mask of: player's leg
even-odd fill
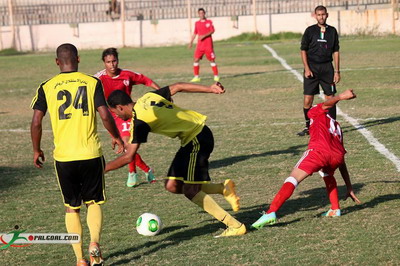
[[[199,53],[196,49],[195,56],[193,64],[193,70],[194,76],[190,82],[200,82],[201,80],[199,76],[200,70],[200,62],[202,55],[200,55],[200,51]]]
[[[72,246],[77,262],[83,264],[85,260],[83,253],[82,242],[82,226],[80,218],[80,211],[82,199],[81,190],[81,186],[78,173],[78,167],[77,162],[61,162],[55,161],[55,168],[58,182],[61,192],[63,199],[64,204],[66,208],[65,219],[66,228],[68,233],[72,233],[79,234],[81,239],[81,243],[72,244]]]
[[[207,194],[219,194],[223,195],[225,199],[231,206],[233,211],[235,211],[235,212],[240,210],[240,197],[237,195],[235,187],[236,186],[233,180],[229,179],[225,179],[224,183],[215,183],[203,184],[202,183],[201,190]]]
[[[269,208],[256,222],[252,224],[252,227],[259,229],[266,225],[270,225],[276,223],[276,213],[286,201],[290,198],[298,184],[302,182],[306,178],[313,173],[317,171],[323,167],[325,158],[323,157],[321,153],[317,152],[314,150],[308,150],[304,152],[302,157],[295,166],[291,172],[289,177],[285,179],[284,183],[274,198]]]
[[[308,112],[311,108],[313,103],[314,97],[314,95],[319,93],[319,83],[317,77],[315,76],[316,74],[316,69],[313,68],[312,71],[315,75],[313,77],[305,78],[304,76],[303,87],[303,92],[304,96],[303,103],[303,110],[305,121],[305,128],[301,131],[297,133],[297,135],[302,136],[308,135],[309,133],[310,120],[308,117]]]
[[[340,207],[339,202],[337,184],[335,178],[333,175],[327,175],[323,177],[323,179],[325,183],[328,197],[331,204],[331,208],[325,214],[324,212],[324,216],[337,217],[341,215]]]
[[[146,176],[147,182],[151,183],[155,183],[156,182],[156,178],[155,178],[153,170],[145,163],[141,156],[137,153],[136,152],[134,160],[136,165],[137,166],[142,170],[144,171]]]
[[[201,132],[193,140],[178,151],[174,159],[168,172],[168,180],[166,183],[166,189],[171,192],[176,193],[182,193],[190,200],[214,217],[228,226],[227,231],[222,234],[222,236],[239,235],[246,233],[245,227],[217,204],[210,195],[202,191],[202,184],[210,184],[210,179],[208,169],[209,164],[208,159],[214,147],[214,142],[212,133],[206,125]],[[206,190],[217,192],[222,187],[218,186],[205,186]]]
[[[320,76],[319,74],[320,83],[325,95],[325,100],[326,100],[334,96],[337,92],[335,83],[333,82],[334,76],[334,69],[332,63],[327,63],[322,65],[321,64]],[[336,105],[331,108],[330,108],[328,112],[331,117],[336,120]]]
[[[90,239],[89,252],[91,265],[102,265],[103,260],[100,248],[100,241],[102,228],[103,218],[101,206],[106,200],[105,192],[104,171],[104,167],[105,165],[103,156],[95,159],[86,160],[81,162],[81,167],[80,171],[82,178],[82,198],[88,209],[87,212],[87,223],[90,234]]]
[[[210,63],[210,65],[212,69],[214,76],[214,81],[218,82],[220,79],[218,75],[218,69],[217,65],[215,61],[215,54],[212,48],[208,48],[210,49],[207,49],[205,54]]]

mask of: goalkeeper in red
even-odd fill
[[[119,90],[123,91],[129,95],[131,95],[132,90],[132,86],[140,84],[157,90],[160,87],[154,81],[142,74],[128,70],[119,68],[118,66],[119,62],[118,56],[118,52],[116,48],[106,48],[102,54],[102,58],[105,69],[98,72],[95,76],[99,78],[103,84],[105,97],[107,100],[109,96],[114,90]],[[155,182],[155,177],[152,169],[146,164],[137,152],[135,156],[129,164],[129,169],[128,178],[126,184],[129,187],[135,187],[139,185],[139,181],[136,166],[137,166],[145,172],[146,179],[150,183]],[[130,138],[130,131],[131,121],[124,121],[112,113],[120,135],[126,144]]]
[[[336,181],[333,175],[336,169],[339,168],[347,188],[347,197],[351,197],[353,201],[360,203],[353,191],[346,165],[344,159],[346,151],[343,145],[343,137],[341,129],[338,122],[329,116],[328,109],[332,107],[338,102],[342,100],[349,100],[356,97],[352,90],[346,90],[346,91],[319,104],[310,109],[308,115],[311,120],[310,131],[310,139],[308,148],[294,168],[273,200],[267,212],[262,215],[256,222],[252,224],[252,227],[259,229],[266,225],[271,225],[276,223],[276,213],[287,199],[288,200],[299,183],[312,174],[321,170],[324,176],[323,178],[326,185],[327,193],[332,207],[323,215],[325,216],[336,217],[341,215]]]
[[[202,8],[198,8],[198,14],[200,19],[195,23],[195,29],[189,44],[189,48],[191,48],[193,44],[194,39],[198,36],[198,40],[196,48],[194,55],[194,61],[193,65],[194,77],[190,82],[200,82],[201,80],[199,76],[200,68],[199,62],[205,54],[210,63],[214,76],[214,81],[218,82],[220,79],[218,75],[218,70],[217,65],[215,61],[215,52],[214,54],[212,35],[215,31],[212,21],[205,17],[206,11]]]

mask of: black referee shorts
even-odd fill
[[[58,181],[62,194],[65,206],[74,209],[80,209],[82,202],[86,204],[93,203],[102,204],[106,201],[105,191],[104,172],[105,164],[104,157],[99,157],[93,159],[76,161],[64,162],[55,161],[55,167]]]
[[[203,130],[189,143],[185,146],[180,148],[176,154],[174,159],[169,169],[167,179],[171,179],[183,181],[184,183],[191,184],[201,184],[210,183],[211,180],[209,174],[209,164],[208,160],[214,147],[214,139],[211,130],[206,126],[204,126]]]
[[[304,73],[303,72],[304,81],[303,85],[304,91],[304,95],[314,95],[319,94],[319,85],[323,88],[324,94],[328,96],[336,94],[336,87],[333,81],[334,77],[334,69],[332,63],[328,61],[328,63],[317,64],[309,63],[309,67],[313,74],[313,77],[309,78],[304,77]]]

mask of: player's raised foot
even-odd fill
[[[90,265],[88,261],[89,260],[83,259],[79,259],[81,260],[78,260],[76,265],[79,266],[89,266]]]
[[[91,266],[98,265],[104,265],[104,261],[102,257],[100,248],[98,243],[92,242],[89,246],[90,264]]]
[[[220,81],[220,77],[218,76],[214,76],[214,80],[215,82],[219,82]]]
[[[156,182],[156,178],[155,177],[152,169],[151,169],[146,173],[145,173],[147,181],[147,182],[151,183],[155,183]]]
[[[307,127],[305,128],[301,131],[296,134],[299,136],[304,136],[309,135],[309,130]]]
[[[189,82],[196,83],[197,83],[201,81],[200,77],[196,76]]]
[[[231,206],[233,211],[237,212],[240,208],[240,198],[241,197],[237,196],[235,189],[235,183],[230,179],[226,179],[224,182],[224,184],[223,195],[225,199]]]
[[[215,238],[224,237],[233,236],[237,236],[246,234],[247,231],[245,226],[244,224],[240,224],[242,225],[238,228],[229,227],[223,231],[220,235],[214,236]]]
[[[339,209],[334,209],[336,210],[329,209],[329,210],[322,215],[322,216],[327,217],[340,217],[341,215],[341,210]]]
[[[134,187],[139,185],[138,174],[134,172],[130,173],[128,173],[128,178],[126,183],[127,187]]]
[[[272,225],[276,223],[276,216],[275,212],[272,212],[268,214],[264,212],[263,211],[263,215],[255,222],[250,226],[257,229],[260,229],[264,227],[266,225]]]

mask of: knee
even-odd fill
[[[66,207],[65,212],[68,213],[80,213],[80,209],[73,209],[69,207]]]
[[[182,194],[182,186],[180,185],[176,182],[171,182],[170,180],[166,180],[165,185],[165,189],[170,192],[176,194]]]

